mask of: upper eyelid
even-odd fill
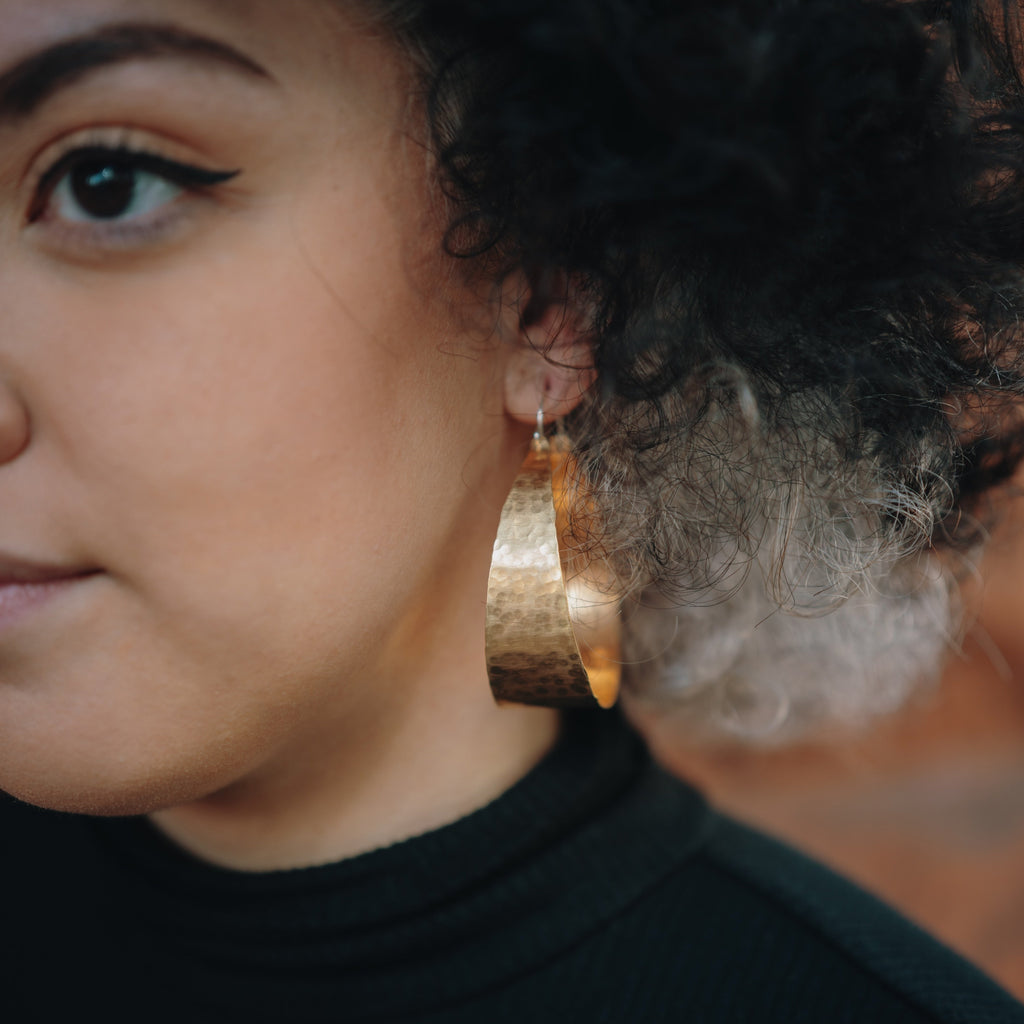
[[[240,170],[218,170],[167,157],[153,150],[133,147],[98,145],[93,144],[74,147],[55,159],[42,170],[37,179],[37,188],[43,188],[53,183],[78,161],[107,159],[136,164],[144,170],[164,176],[172,180],[176,177],[188,179],[199,185],[213,185],[221,183],[239,174]]]
[[[110,153],[117,152],[161,159],[173,165],[201,168],[212,171],[221,171],[205,156],[184,156],[180,151],[186,147],[173,138],[166,138],[146,130],[124,125],[100,125],[70,131],[37,149],[23,168],[17,186],[20,192],[32,197],[37,194],[43,182],[61,162],[79,152],[91,149]]]
[[[133,125],[112,123],[81,127],[65,132],[33,150],[22,168],[19,186],[34,190],[47,171],[65,157],[79,150],[92,148],[97,150],[118,151],[158,155],[171,162],[189,165],[211,167],[213,163],[208,156],[198,154],[176,138]],[[191,155],[184,155],[185,150],[192,150]]]

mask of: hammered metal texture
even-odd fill
[[[533,444],[504,507],[493,552],[488,588],[486,635],[488,672],[496,700],[556,707],[600,704],[607,706],[614,702],[618,679],[603,678],[596,697],[571,626],[554,513],[551,458],[547,441],[538,437]]]

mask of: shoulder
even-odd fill
[[[721,1006],[746,1004],[750,1017],[762,1022],[801,1019],[840,1022],[930,1021],[969,1024],[1024,1021],[1024,1008],[978,970],[870,894],[787,845],[709,810],[701,845],[631,911],[639,916],[650,915],[658,935],[656,956],[666,960],[684,956],[698,979],[693,993],[704,999],[708,1019],[723,1020]]]
[[[663,1024],[690,1020],[715,1024],[793,1024],[798,1021],[833,1024],[1024,1024],[1024,1008],[976,969],[868,894],[791,848],[716,813],[693,789],[649,764],[597,817],[586,819],[558,849],[543,856],[546,904],[516,954],[516,977],[507,971],[450,1021],[577,1020]],[[480,983],[487,970],[473,974]]]

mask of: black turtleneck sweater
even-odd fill
[[[489,806],[445,828],[335,865],[261,874],[234,873],[185,856],[139,819],[93,819],[43,812],[9,800],[0,803],[0,863],[2,867],[0,1020],[14,1024],[102,1021],[106,1024],[197,1024],[397,1021],[472,1024],[731,1022],[746,1024],[878,1024],[1024,1022],[1024,1009],[971,967],[863,893],[803,857],[714,813],[692,789],[660,772],[615,713],[569,715],[560,745],[524,780]]]

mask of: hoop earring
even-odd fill
[[[561,484],[568,448],[563,438],[556,438],[554,447],[545,435],[541,408],[531,447],[502,511],[488,582],[486,630],[486,657],[491,688],[496,701],[555,707],[592,706],[611,707],[617,698],[620,678],[618,612],[606,595],[599,595],[578,578],[566,585],[560,556],[553,474]],[[570,615],[571,596],[577,605],[589,606],[591,620],[577,641]]]

